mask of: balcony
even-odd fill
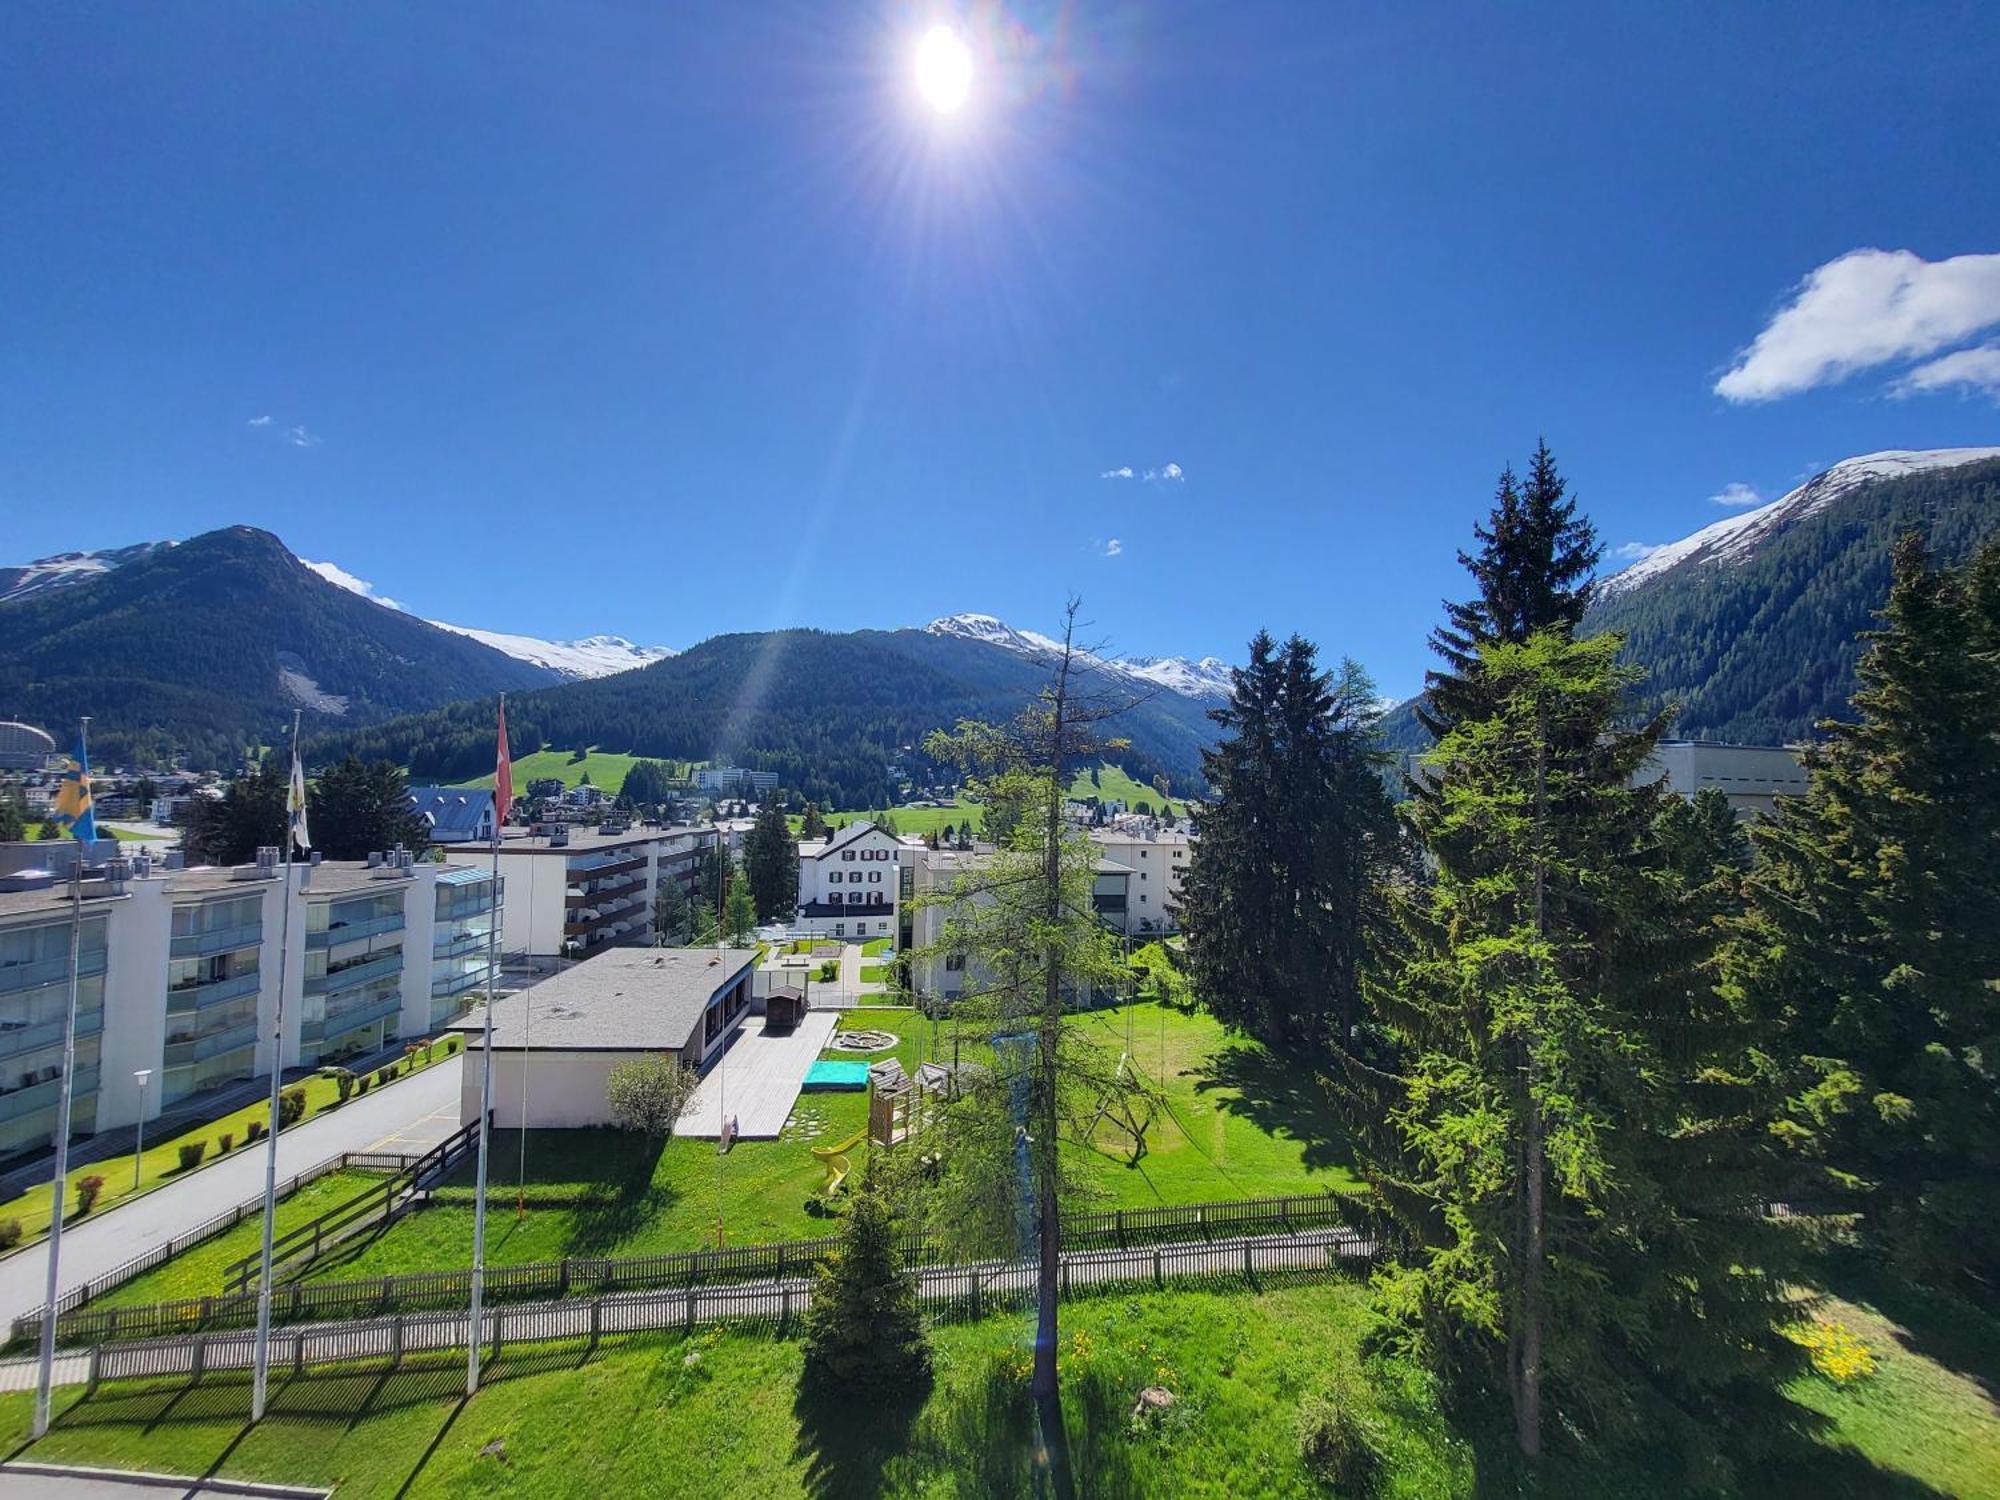
[[[201,1061],[255,1044],[259,1035],[259,1024],[255,1016],[217,1031],[182,1041],[168,1040],[163,1049],[163,1062],[166,1067],[181,1066]]]
[[[644,871],[647,861],[643,854],[627,854],[622,853],[583,863],[573,859],[567,864],[566,875],[570,881],[598,879],[634,871]]]
[[[67,952],[58,957],[30,962],[0,966],[0,993],[18,992],[64,981],[69,973]],[[101,949],[85,950],[79,954],[78,971],[80,978],[104,973],[106,966],[105,951]]]
[[[0,1057],[14,1056],[37,1048],[62,1044],[66,1022],[62,1016],[36,1023],[13,1027],[0,1021]],[[77,1017],[77,1035],[79,1039],[102,1032],[103,1009],[100,1005],[89,1009],[80,1008]]]
[[[489,948],[489,936],[485,933],[465,933],[435,941],[432,951],[433,961],[441,961],[483,953]]]
[[[62,1079],[58,1078],[0,1094],[0,1122],[19,1119],[45,1109],[52,1110],[57,1107]],[[94,1091],[98,1086],[99,1070],[96,1064],[76,1070],[73,1102]]]
[[[170,956],[179,958],[210,956],[237,949],[260,946],[262,938],[262,925],[261,921],[171,937]]]
[[[799,908],[799,915],[810,917],[886,917],[894,914],[895,904],[881,896],[862,902],[831,903],[818,901],[803,903]]]
[[[308,995],[339,993],[367,982],[402,973],[403,953],[396,950],[321,976],[307,978],[304,983],[304,993]]]
[[[455,995],[483,986],[487,978],[487,972],[484,967],[433,979],[430,991],[435,999]]]
[[[573,886],[567,889],[565,896],[566,905],[572,908],[598,905],[617,897],[635,894],[643,890],[645,883],[643,873],[626,878],[601,881],[592,889],[584,889]]]
[[[307,932],[306,948],[322,948],[403,929],[406,925],[403,913],[399,911],[386,916],[331,925],[324,931]]]
[[[182,1014],[258,993],[261,986],[262,973],[254,970],[247,973],[235,975],[201,984],[169,989],[167,993],[167,1010],[169,1014]]]
[[[328,1015],[321,1021],[304,1023],[301,1033],[301,1042],[330,1041],[385,1017],[397,1015],[401,1007],[401,994],[392,994],[353,1009]]]

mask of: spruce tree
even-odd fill
[[[791,917],[797,908],[798,874],[798,850],[780,802],[773,798],[762,804],[744,847],[744,873],[760,921],[771,922]]]
[[[2000,1026],[2000,698],[2000,544],[1990,544],[1961,571],[1939,570],[1915,535],[1897,546],[1889,599],[1858,670],[1857,721],[1824,725],[1829,740],[1808,750],[1809,789],[1755,829],[1761,859],[1731,963],[1731,984],[1775,1026],[1791,1070],[1785,1133],[1800,1151],[1806,1195],[1860,1207],[1865,1234],[1907,1271],[1924,1278],[1964,1273],[1990,1286],[2000,1274],[2000,1088],[1994,1069]]]
[[[1262,632],[1251,642],[1248,665],[1237,672],[1231,702],[1211,714],[1226,735],[1203,761],[1213,795],[1195,815],[1196,841],[1183,889],[1181,915],[1194,987],[1224,1022],[1282,1046],[1314,1050],[1335,1042],[1352,1046],[1361,1017],[1359,974],[1370,928],[1376,922],[1383,874],[1396,861],[1399,840],[1374,741],[1374,687],[1351,660],[1332,676],[1318,671],[1314,646],[1296,636],[1280,647]]]
[[[805,806],[800,834],[802,840],[825,840],[829,835],[829,829],[816,801],[808,801]]]
[[[880,1193],[866,1186],[851,1198],[832,1253],[818,1269],[807,1314],[804,1351],[806,1378],[847,1394],[853,1391],[904,1396],[930,1379],[930,1350],[915,1277],[903,1263],[893,1217]]]
[[[685,946],[691,941],[693,909],[679,878],[672,874],[665,874],[661,878],[654,902],[653,917],[656,944],[660,946]]]
[[[401,769],[386,760],[365,764],[352,754],[323,772],[312,785],[309,806],[309,829],[315,845],[328,859],[353,860],[400,845],[420,854],[429,844],[428,828],[415,812],[408,798],[407,782]]]
[[[1574,630],[1594,592],[1591,577],[1602,553],[1592,521],[1579,513],[1544,441],[1532,458],[1526,483],[1519,482],[1510,466],[1502,471],[1487,522],[1475,526],[1478,553],[1459,552],[1459,561],[1472,574],[1477,594],[1465,602],[1445,601],[1447,623],[1433,631],[1430,644],[1446,665],[1427,673],[1425,699],[1417,705],[1418,718],[1438,738],[1461,718],[1480,716],[1484,708],[1476,684],[1480,648],[1494,642],[1522,643],[1535,632],[1548,629]]]
[[[740,869],[729,879],[723,918],[723,930],[731,943],[745,944],[754,938],[757,919],[757,915],[749,881]]]
[[[1661,1442],[1678,1455],[1688,1487],[1717,1482],[1730,1436],[1775,1424],[1769,1403],[1798,1352],[1782,1338],[1784,1241],[1761,1213],[1775,1151],[1758,1100],[1767,1093],[1745,1017],[1716,994],[1713,965],[1742,850],[1710,802],[1688,813],[1669,809],[1663,784],[1633,785],[1664,727],[1616,728],[1630,675],[1618,667],[1615,635],[1577,642],[1560,629],[1482,648],[1474,668],[1488,712],[1456,722],[1426,760],[1436,792],[1411,810],[1435,874],[1400,890],[1397,927],[1366,987],[1397,1056],[1390,1069],[1345,1056],[1336,1090],[1352,1123],[1360,1168],[1405,1247],[1377,1280],[1385,1307],[1407,1345],[1508,1392],[1521,1450],[1533,1457],[1552,1424],[1621,1441]]]

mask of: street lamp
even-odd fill
[[[136,1126],[133,1190],[136,1194],[140,1185],[143,1142],[144,1110],[147,1086],[153,1070],[145,1067],[134,1071],[134,1076],[139,1092],[139,1105]]]

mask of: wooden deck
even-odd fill
[[[780,1133],[801,1090],[803,1079],[836,1028],[837,1017],[831,1011],[815,1011],[790,1032],[766,1032],[763,1017],[745,1015],[725,1050],[704,1075],[689,1109],[675,1129],[678,1136],[718,1140],[724,1111],[737,1119],[737,1139],[775,1139]]]

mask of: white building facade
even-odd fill
[[[901,926],[919,860],[929,852],[920,840],[905,841],[868,821],[859,821],[837,831],[827,839],[799,842],[799,905],[794,927],[811,935],[857,941],[888,938],[899,944],[910,940]]]

